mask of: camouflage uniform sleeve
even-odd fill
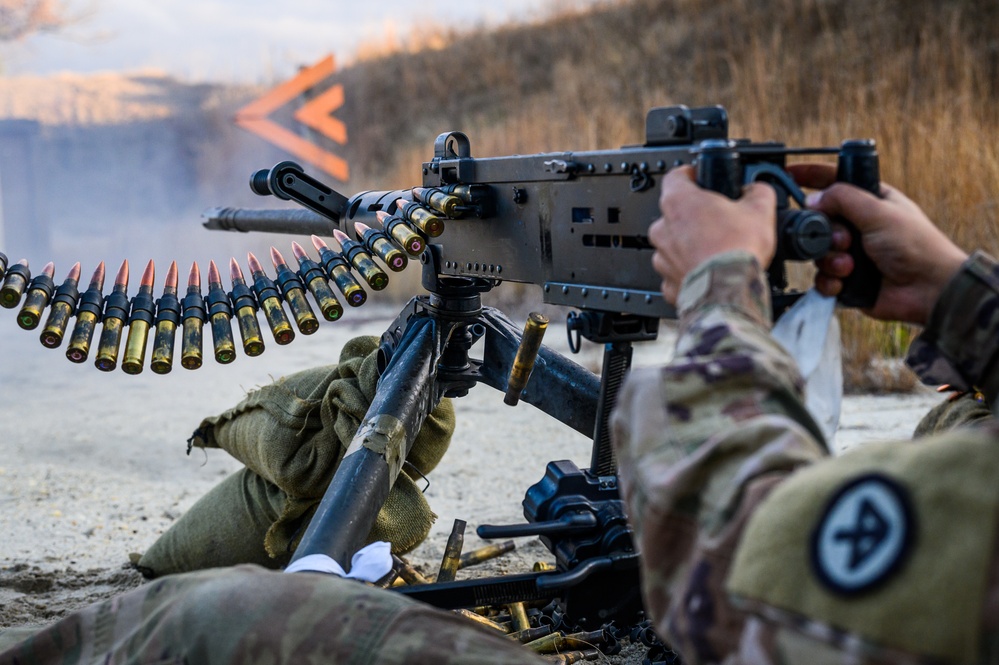
[[[942,293],[922,334],[911,344],[906,362],[924,383],[932,385],[948,384],[962,391],[978,390],[983,393],[988,404],[995,405],[999,392],[999,294],[999,263],[986,253],[977,250],[964,264]]]
[[[760,265],[747,253],[736,252],[716,256],[688,275],[679,294],[680,329],[674,358],[666,367],[634,371],[623,388],[613,420],[620,479],[642,556],[643,595],[659,634],[680,651],[687,663],[717,662],[737,650],[746,616],[732,607],[724,590],[726,575],[746,521],[770,490],[793,470],[827,455],[820,433],[803,405],[802,380],[793,359],[769,336],[770,296]]]

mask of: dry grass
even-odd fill
[[[998,6],[986,0],[735,0],[724,4],[702,0],[633,0],[605,3],[592,13],[564,15],[546,23],[464,35],[424,26],[424,41],[435,48],[360,61],[340,74],[349,89],[347,107],[356,188],[411,185],[438,132],[459,128],[472,138],[473,155],[487,155],[601,148],[640,141],[647,108],[672,103],[726,105],[735,135],[780,140],[793,145],[835,144],[849,137],[875,137],[880,145],[883,179],[911,194],[935,220],[965,248],[999,249],[999,153],[999,111],[994,104],[999,76]],[[843,318],[848,387],[855,390],[897,390],[913,385],[904,372],[869,370],[902,353],[910,331],[846,314]]]

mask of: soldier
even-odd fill
[[[691,168],[681,168],[664,177],[660,217],[649,231],[664,296],[679,307],[680,325],[675,358],[665,367],[632,373],[622,392],[613,422],[621,479],[641,551],[643,592],[658,633],[681,653],[685,663],[828,663],[984,662],[999,659],[999,559],[994,548],[999,502],[999,428],[991,418],[978,426],[906,443],[870,444],[833,459],[802,402],[802,379],[792,358],[769,336],[770,310],[763,271],[775,252],[773,191],[765,185],[750,185],[737,202],[696,187]],[[835,180],[834,166],[810,165],[792,168],[801,185],[819,189],[808,203],[829,216],[851,219],[861,233],[863,247],[884,275],[880,295],[867,315],[926,326],[906,359],[924,381],[979,390],[992,405],[999,390],[999,264],[980,251],[969,257],[938,230],[916,205],[892,187],[883,186],[881,199]],[[853,268],[847,231],[839,226],[833,234],[834,253],[819,262],[815,286],[826,295],[836,295]]]

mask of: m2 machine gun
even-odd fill
[[[288,161],[252,175],[254,192],[297,202],[312,211],[216,210],[205,226],[217,229],[329,234],[336,230],[361,243],[373,227],[402,242],[406,232],[418,235],[425,245],[421,257],[425,294],[412,299],[382,337],[379,359],[382,373],[376,395],[294,556],[326,554],[345,566],[365,540],[425,418],[443,397],[461,397],[480,382],[507,393],[506,403],[528,402],[593,440],[590,468],[581,469],[569,461],[549,462],[543,479],[528,489],[523,503],[526,524],[478,527],[481,538],[539,536],[558,562],[555,571],[405,587],[402,592],[441,607],[456,608],[554,598],[572,623],[587,629],[615,620],[629,624],[641,619],[637,555],[619,491],[607,423],[631,361],[633,343],[655,339],[660,319],[676,315],[660,294],[660,278],[652,269],[648,227],[658,215],[658,179],[676,165],[696,164],[698,184],[737,199],[744,184],[759,180],[773,186],[778,196],[778,252],[768,272],[777,314],[799,295],[788,291],[785,262],[819,259],[830,250],[830,220],[804,207],[804,194],[784,169],[788,155],[836,154],[839,161],[839,179],[878,193],[878,159],[873,140],[852,140],[833,148],[793,149],[779,143],[729,140],[725,109],[677,106],[652,109],[647,115],[645,144],[613,150],[473,158],[469,138],[458,131],[439,135],[432,159],[422,165],[422,186],[409,190],[363,192],[347,199]],[[533,315],[523,334],[502,312],[482,305],[480,296],[504,280],[540,285],[544,302],[577,309],[566,320],[572,349],[578,350],[580,337],[606,345],[600,378],[539,343],[547,319]],[[840,301],[849,306],[869,306],[876,297],[880,276],[854,242],[857,268]],[[481,339],[481,360],[469,355]]]

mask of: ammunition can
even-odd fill
[[[70,319],[76,312],[77,305],[80,299],[80,294],[77,287],[78,281],[74,279],[68,279],[58,287],[52,300],[51,310],[40,337],[41,343],[48,348],[56,348],[61,345]]]
[[[446,545],[444,554],[438,575],[436,579],[437,583],[454,581],[458,568],[458,564],[460,559],[466,522],[455,518],[452,530]]]
[[[189,286],[188,291],[182,302],[182,351],[181,364],[184,369],[195,370],[201,367],[203,363],[203,328],[207,317],[204,299],[198,286]]]
[[[6,273],[2,287],[0,287],[0,306],[9,309],[17,307],[24,293],[31,278],[30,270],[26,261],[22,260],[9,268]]]
[[[488,628],[505,635],[508,631],[501,625],[485,617],[468,610],[462,609],[457,609],[452,611],[458,615],[463,617],[479,625]]]
[[[181,305],[175,294],[165,293],[157,300],[156,331],[150,365],[151,370],[158,374],[168,374],[172,369],[176,335],[176,331],[181,319]]]
[[[231,322],[232,310],[228,296],[219,284],[211,284],[206,301],[212,331],[214,356],[216,361],[220,364],[229,364],[236,358],[236,350]]]
[[[25,330],[34,330],[39,324],[42,312],[49,303],[55,290],[55,286],[52,275],[44,271],[32,279],[28,288],[26,298],[17,318],[18,325]],[[45,268],[51,272],[51,264]]]
[[[491,544],[461,555],[459,563],[459,570],[471,566],[496,558],[504,554],[514,550],[516,546],[514,541],[509,540],[499,544]]]
[[[95,365],[99,370],[107,372],[113,371],[117,366],[121,340],[124,325],[129,315],[130,303],[125,292],[125,288],[120,285],[116,284],[113,292],[106,298],[103,320],[103,327],[98,347]]]
[[[289,305],[299,331],[306,335],[315,333],[319,326],[318,320],[315,315],[305,296],[303,283],[295,272],[283,265],[277,268],[277,276],[276,283],[285,300]]]
[[[71,362],[82,363],[87,360],[91,344],[96,327],[102,320],[104,297],[100,289],[93,285],[82,296],[77,314],[77,319],[67,349],[66,356]]]
[[[126,341],[124,356],[122,362],[122,370],[126,373],[135,375],[142,372],[150,330],[154,322],[155,304],[152,295],[152,284],[148,286],[141,286],[139,292],[132,300],[129,321],[129,330]]]
[[[412,223],[421,231],[430,237],[439,237],[443,232],[445,227],[444,220],[433,214],[433,212],[419,203],[400,200],[396,203],[399,208],[399,215]]]
[[[523,336],[512,366],[507,391],[503,403],[514,406],[519,402],[520,396],[527,385],[548,324],[548,318],[539,313],[533,312],[528,317]]]
[[[324,249],[321,253],[321,260],[324,268],[346,299],[348,304],[353,307],[362,306],[366,300],[366,293],[363,288],[351,274],[349,266],[345,258],[329,249]]]

